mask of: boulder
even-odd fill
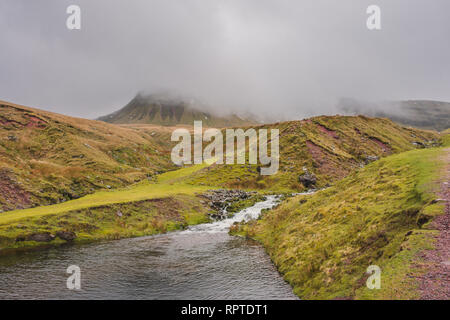
[[[28,236],[27,240],[29,241],[44,242],[49,242],[55,239],[55,235],[51,234],[47,232],[43,232],[45,233],[36,233],[29,236]]]
[[[365,162],[367,163],[365,164],[379,160],[379,157],[377,156],[366,156]]]
[[[413,145],[420,148],[425,148],[426,146],[425,144],[419,141],[414,141],[416,142],[412,142]]]
[[[76,234],[74,232],[68,231],[58,231],[56,234],[60,239],[68,241],[72,241],[76,239]]]
[[[298,179],[300,183],[301,183],[307,188],[311,188],[315,186],[317,181],[316,177],[314,174],[307,172],[303,173],[305,174],[300,175]]]
[[[227,218],[228,216],[227,208],[234,202],[247,199],[256,193],[254,192],[247,192],[240,190],[232,190],[221,189],[217,190],[208,190],[208,192],[202,196],[207,199],[209,206],[215,211],[209,214],[210,217],[216,220],[221,220]]]

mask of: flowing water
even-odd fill
[[[276,196],[269,196],[266,201],[260,202],[238,213],[232,218],[217,222],[193,226],[186,230],[153,236],[81,245],[71,245],[44,250],[21,253],[0,257],[0,299],[296,299],[290,286],[284,282],[262,247],[256,242],[228,235],[228,229],[236,221],[254,219],[258,217],[262,209],[269,208],[276,204]],[[81,291],[67,290],[66,281],[69,276],[65,271],[69,265],[78,265],[81,270]]]

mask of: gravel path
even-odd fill
[[[439,196],[441,201],[445,201],[445,214],[437,217],[433,221],[431,225],[434,229],[441,231],[436,237],[435,250],[426,250],[420,254],[420,258],[424,259],[425,264],[429,267],[429,271],[420,278],[419,287],[422,299],[433,300],[450,300],[450,149],[447,149],[443,158],[445,165],[443,174],[440,182],[441,186],[441,190]]]

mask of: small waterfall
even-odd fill
[[[229,228],[236,222],[247,221],[257,219],[260,215],[263,209],[269,209],[274,207],[279,201],[280,196],[274,195],[270,195],[272,196],[267,196],[265,201],[258,202],[256,204],[237,213],[232,217],[219,221],[211,223],[203,224],[189,227],[187,230],[180,232],[183,233],[189,233],[196,232],[209,233],[228,232]]]

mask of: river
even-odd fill
[[[291,288],[281,277],[260,244],[251,240],[230,236],[227,231],[234,222],[257,218],[263,209],[270,208],[276,204],[276,196],[269,196],[266,201],[262,201],[238,213],[234,217],[217,222],[193,226],[185,230],[160,235],[80,245],[67,245],[44,250],[24,252],[0,257],[0,299],[296,299]],[[69,265],[78,265],[81,271],[81,290],[68,290],[65,282],[69,276],[65,271]]]

